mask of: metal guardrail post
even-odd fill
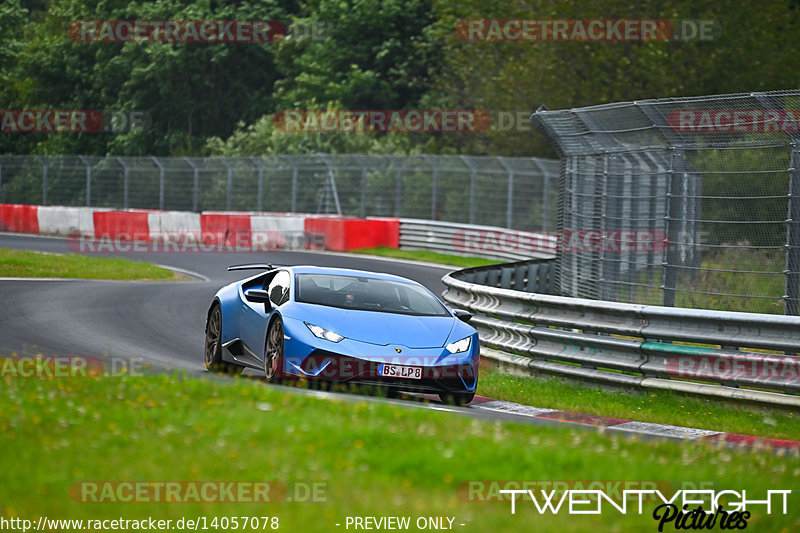
[[[397,158],[393,156],[388,156],[392,162],[396,167],[395,199],[394,214],[395,218],[401,216],[403,188],[403,168],[402,163],[398,164],[397,162]]]
[[[41,156],[35,156],[37,160],[43,167],[42,174],[42,205],[46,206],[48,202],[47,201],[48,177],[48,166],[46,160]]]
[[[549,185],[550,175],[546,168],[535,158],[529,158],[539,170],[543,178],[543,183],[542,206],[543,211],[542,216],[542,230],[545,231],[555,229],[550,227],[549,220]]]
[[[463,154],[460,158],[471,171],[470,181],[469,220],[469,224],[474,224],[476,216],[477,170]]]
[[[79,156],[79,158],[86,167],[86,206],[89,207],[91,206],[91,190],[92,172],[93,166],[86,160],[85,156]]]
[[[227,170],[226,193],[226,210],[231,210],[232,200],[231,195],[232,197],[233,174],[233,170],[224,157],[220,157],[220,160]]]
[[[299,169],[290,158],[286,156],[282,156],[282,159],[289,164],[292,169],[292,179],[291,183],[290,204],[290,212],[297,212],[297,198],[298,184],[299,174],[298,176]]]
[[[495,158],[504,168],[507,172],[508,181],[507,184],[507,195],[506,218],[506,227],[510,229],[513,224],[513,209],[514,187],[514,176],[515,178],[514,170],[505,162],[503,157],[499,156]]]
[[[342,213],[335,181],[333,166],[324,154],[319,153],[315,155],[320,158],[325,164],[327,168],[328,185],[329,185],[334,202],[337,214],[341,216]]]
[[[431,220],[438,220],[438,189],[439,169],[435,159],[424,153],[422,157],[431,168],[432,170],[432,181],[431,204]]]
[[[261,161],[260,157],[256,156],[251,156],[250,160],[254,163],[258,170],[257,198],[257,210],[262,213],[263,210],[263,188],[264,168]]]
[[[199,169],[190,158],[184,156],[184,160],[193,170],[193,211],[197,212],[199,204]]]
[[[130,175],[128,166],[121,157],[116,157],[116,159],[120,164],[123,168],[123,208],[128,210],[129,206],[129,181]]]
[[[165,201],[164,194],[165,196],[165,169],[162,163],[154,155],[150,158],[159,169],[159,209],[162,210],[164,209]]]
[[[676,177],[676,166],[676,160],[680,156],[676,147],[671,147],[669,175],[669,189],[667,193],[667,213],[665,217],[666,232],[669,240],[663,265],[662,290],[664,307],[675,307],[676,265],[678,259],[676,250],[679,244],[677,227],[679,215],[677,199],[681,196],[681,190],[679,181]]]
[[[368,169],[367,171],[367,166],[362,163],[361,156],[355,154],[355,158],[358,164],[361,169],[361,187],[360,210],[360,218],[366,218],[366,201],[367,179]]]
[[[784,314],[788,315],[797,316],[799,312],[798,300],[800,296],[800,148],[797,143],[797,139],[793,139],[790,160],[789,183],[786,245],[785,290]]]

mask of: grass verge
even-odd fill
[[[91,257],[77,254],[56,254],[10,249],[0,249],[0,277],[49,278],[72,278],[85,279],[162,281],[184,279],[184,277],[169,270],[151,264],[116,258]]]
[[[385,246],[379,247],[358,249],[350,251],[350,253],[374,255],[379,256],[421,261],[456,266],[465,268],[488,265],[498,263],[498,261],[489,259],[474,257],[467,257],[441,253],[424,250],[405,250],[397,249]]]
[[[800,413],[786,409],[749,406],[716,400],[688,396],[669,391],[633,392],[610,391],[569,383],[554,377],[545,380],[515,376],[492,369],[488,372],[482,371],[477,394],[538,407],[574,411],[611,417],[744,434],[770,438],[787,439],[800,441]]]
[[[344,531],[347,516],[401,516],[454,518],[454,529],[465,531],[541,531],[576,532],[657,530],[657,523],[651,516],[655,503],[645,502],[643,515],[636,514],[634,502],[625,516],[605,504],[602,515],[539,514],[529,502],[519,502],[512,516],[509,501],[495,491],[509,480],[549,481],[632,480],[655,482],[669,498],[676,489],[699,486],[746,491],[750,499],[769,490],[795,487],[800,468],[798,454],[780,455],[764,451],[729,449],[707,444],[633,440],[579,429],[500,423],[356,398],[354,402],[295,393],[254,380],[189,379],[178,375],[155,375],[142,377],[47,379],[5,378],[0,391],[0,443],[5,451],[0,458],[0,511],[4,517],[76,519],[163,519],[262,516],[278,517],[281,531]],[[82,503],[82,482],[163,481],[259,481],[273,480],[293,489],[314,483],[324,487],[316,503],[288,501],[257,503],[195,501],[187,492],[171,503],[152,503],[152,491],[130,502]],[[800,526],[796,498],[790,497],[789,515],[754,507],[748,526],[755,531],[796,531]],[[112,489],[111,500],[131,493]]]

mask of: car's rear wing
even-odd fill
[[[228,271],[249,270],[264,270],[269,271],[275,268],[270,262],[269,264],[248,264],[232,265],[227,268]]]

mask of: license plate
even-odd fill
[[[384,377],[388,377],[412,379],[422,379],[422,367],[403,366],[399,365],[385,364],[380,364],[378,367],[378,375]]]

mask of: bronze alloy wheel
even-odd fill
[[[206,369],[215,372],[222,372],[233,375],[238,375],[243,371],[243,367],[223,361],[222,358],[222,315],[220,305],[215,305],[208,317],[206,328],[206,332],[204,356],[204,365]]]
[[[274,382],[281,378],[283,362],[284,338],[284,334],[282,322],[278,319],[273,322],[268,331],[264,361],[265,375],[267,381]]]

